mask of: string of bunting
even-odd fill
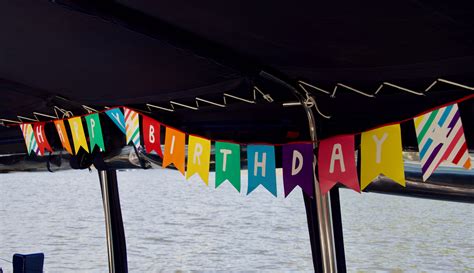
[[[361,132],[361,164],[360,183],[357,171],[355,149],[355,134],[335,136],[320,141],[318,147],[318,183],[322,193],[326,194],[335,184],[340,183],[357,192],[365,189],[380,173],[404,187],[405,182],[400,122]],[[126,137],[126,143],[140,148],[142,142],[147,153],[154,153],[162,158],[162,167],[166,168],[172,164],[188,179],[197,174],[205,184],[209,185],[209,175],[212,140],[193,135],[189,135],[127,107],[116,107],[102,111],[107,115]],[[426,181],[443,160],[470,169],[471,163],[458,106],[454,103],[419,115],[413,119],[419,147],[423,180]],[[275,145],[265,144],[241,144],[223,141],[214,141],[215,153],[216,188],[226,181],[230,182],[237,191],[241,192],[241,145],[247,145],[248,175],[247,195],[261,185],[277,197]],[[309,196],[313,196],[314,189],[313,160],[314,162],[313,142],[302,142],[281,144],[284,193],[285,198],[298,186]],[[87,115],[52,121],[64,149],[71,154],[77,154],[81,148],[90,154],[96,147],[103,152],[105,148],[100,120],[98,112]],[[46,151],[53,152],[45,134],[45,122],[20,123],[28,154],[45,155]],[[164,152],[161,148],[160,129],[165,126],[165,135]],[[72,142],[68,137],[65,120],[71,132]],[[188,139],[188,150],[186,162],[186,135]],[[84,126],[87,130],[90,141],[87,141]],[[139,115],[142,117],[141,131]]]

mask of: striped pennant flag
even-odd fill
[[[460,116],[459,109],[457,104],[453,104],[433,111],[429,113],[419,116],[414,119],[417,136],[418,144],[422,166],[423,179],[425,182],[441,163],[445,160],[468,169],[471,167],[471,163],[464,134],[464,132]]]
[[[20,127],[22,131],[27,149],[29,156],[33,150],[37,156],[38,155],[40,154],[40,150],[35,138],[33,128],[31,124],[21,124]]]
[[[134,146],[138,148],[140,145],[140,140],[139,119],[139,114],[136,112],[130,109],[126,108],[124,108],[125,119],[126,139],[127,144],[129,144],[132,142]]]

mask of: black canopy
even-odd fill
[[[145,110],[148,103],[170,108],[169,100],[195,107],[197,97],[220,103],[225,93],[252,100],[255,85],[264,94],[269,94],[273,101],[266,100],[260,92],[256,92],[256,103],[252,104],[227,97],[227,108],[201,103],[198,111],[178,106],[173,113],[156,109],[149,115],[186,131],[216,138],[249,141],[281,142],[308,139],[306,117],[301,106],[284,107],[283,102],[297,101],[290,87],[303,91],[300,80],[313,86],[304,85],[307,91],[314,95],[320,111],[332,118],[316,117],[320,138],[342,133],[354,133],[387,123],[405,120],[431,108],[462,99],[473,94],[472,90],[452,83],[458,83],[468,87],[474,86],[474,23],[473,1],[310,1],[306,0],[286,1],[192,1],[188,0],[158,1],[15,0],[0,2],[0,119],[16,119],[18,115],[31,117],[34,111],[52,115],[54,106],[69,110],[77,115],[86,113],[81,104],[102,110],[104,106],[126,105]],[[0,127],[0,153],[23,152],[21,133],[17,127]],[[470,149],[474,148],[474,102],[470,99],[459,104]],[[413,125],[409,122],[403,124],[404,146],[416,148]],[[370,95],[365,97],[351,88]]]

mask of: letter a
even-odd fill
[[[334,169],[335,161],[338,160],[339,160],[341,173],[346,171],[345,166],[342,150],[342,146],[340,143],[336,143],[333,147],[332,153],[331,156],[330,168],[329,171],[331,174],[334,173]]]

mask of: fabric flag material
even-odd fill
[[[31,124],[21,124],[20,127],[22,131],[27,149],[29,155],[33,152],[38,155],[39,155],[40,151],[35,138],[33,128]]]
[[[289,195],[296,186],[300,186],[303,191],[307,196],[312,197],[314,193],[313,164],[314,157],[313,148],[313,144],[289,144],[283,146],[282,151],[283,155],[282,156],[283,180],[284,184],[285,197]]]
[[[179,131],[166,126],[165,145],[165,151],[164,151],[162,167],[165,168],[172,163],[184,176],[185,172],[185,133]]]
[[[401,136],[401,130],[399,124],[392,125],[383,127],[362,133],[361,138],[361,190],[365,189],[380,173],[399,184],[405,187],[405,180],[403,160]]]
[[[86,138],[85,136],[84,129],[82,124],[81,117],[76,117],[68,119],[68,122],[70,126],[72,134],[74,147],[74,155],[78,153],[81,147],[87,152],[89,153],[89,151]]]
[[[99,114],[95,113],[96,114],[92,114],[85,116],[85,118],[88,130],[89,136],[90,151],[92,152],[94,150],[95,146],[99,147],[99,151],[103,152],[105,151],[105,147],[103,137],[100,121]]]
[[[63,120],[55,120],[54,123],[56,129],[63,147],[69,154],[73,154],[68,135]]]
[[[118,128],[125,134],[126,134],[125,118],[122,112],[119,108],[115,108],[110,110],[105,111],[105,112]]]
[[[471,163],[460,116],[459,109],[457,104],[453,104],[433,111],[429,113],[419,116],[414,119],[417,136],[420,157],[422,166],[423,180],[426,181],[441,163],[446,160],[447,161],[462,166],[467,169],[471,169]]]
[[[139,119],[139,114],[136,112],[128,108],[124,108],[125,123],[126,135],[126,143],[128,144],[133,143],[133,145],[137,148],[141,147],[140,146],[140,140]]]
[[[241,184],[241,173],[240,150],[240,145],[238,144],[222,142],[215,142],[215,158],[216,162],[215,169],[216,175],[215,188],[219,187],[223,182],[228,181],[232,184],[237,191],[240,192]]]
[[[260,185],[264,187],[271,193],[276,197],[277,195],[276,177],[275,162],[275,153],[274,146],[262,145],[247,145],[248,171],[248,190],[247,194],[249,194],[254,190]]]
[[[145,149],[147,153],[151,153],[153,152],[160,156],[163,159],[163,155],[161,147],[160,124],[159,122],[149,117],[145,116],[142,115],[143,123],[142,127],[143,131],[143,137]]]
[[[199,137],[193,136],[189,136],[188,151],[187,170],[186,175],[186,179],[188,179],[192,176],[197,173],[201,178],[206,185],[208,185],[209,175],[210,162],[211,144],[210,140]]]
[[[45,154],[45,150],[46,150],[52,153],[53,151],[47,140],[45,132],[45,123],[43,122],[36,122],[38,123],[34,123],[33,127],[34,133],[38,147],[39,147],[39,155],[43,156]]]
[[[347,135],[343,136],[338,136],[323,140],[320,142],[318,154],[318,165],[319,183],[322,194],[326,194],[335,184],[340,183],[355,191],[360,192],[359,180],[357,174],[356,161],[354,147],[354,135]]]

